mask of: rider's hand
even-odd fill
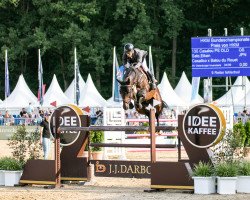
[[[139,63],[138,63],[135,65],[134,66],[135,69],[139,68],[141,65],[140,61]]]

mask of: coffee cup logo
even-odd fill
[[[183,128],[184,134],[187,140],[194,146],[200,148],[206,148],[214,145],[218,143],[222,138],[224,134],[226,126],[226,123],[225,118],[223,114],[219,108],[213,105],[207,104],[199,104],[189,109],[191,110],[188,110],[184,117],[183,122]]]

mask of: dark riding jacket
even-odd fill
[[[137,48],[134,48],[134,52],[132,56],[132,58],[127,57],[126,52],[124,52],[123,57],[123,65],[127,68],[132,64],[137,64],[133,67],[137,68],[141,66],[144,60],[147,55],[147,51],[141,50]]]

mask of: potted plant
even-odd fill
[[[244,124],[241,122],[234,124],[233,129],[233,139],[234,137],[233,147],[235,147],[235,150],[238,155],[240,155],[240,157],[249,157],[250,148],[250,121],[248,121]]]
[[[217,192],[220,194],[234,194],[236,193],[236,189],[237,173],[238,173],[237,166],[235,162],[222,162],[215,165],[215,174],[217,177]]]
[[[91,143],[102,143],[104,140],[104,131],[90,131],[90,139]],[[93,160],[98,160],[102,159],[103,154],[102,149],[101,147],[91,147],[92,156]]]
[[[208,194],[215,193],[215,182],[214,169],[211,163],[205,163],[200,161],[199,163],[194,165],[192,176],[192,177],[194,181],[194,193],[197,194]]]
[[[14,158],[10,157],[3,157],[2,160],[2,168],[4,171],[4,178],[5,182],[4,185],[7,186],[13,186],[19,183],[20,178],[22,174],[23,164],[19,161]]]
[[[240,163],[238,167],[238,171],[237,184],[237,193],[250,193],[250,186],[249,188],[250,182],[250,162],[245,161],[241,163]]]
[[[250,121],[248,120],[245,124],[245,129],[246,137],[244,145],[244,149],[243,154],[244,152],[244,157],[245,157],[249,158],[250,156]]]
[[[5,173],[4,166],[4,158],[0,158],[0,186],[5,184],[5,178],[4,171]]]

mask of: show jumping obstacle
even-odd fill
[[[206,148],[198,148],[190,144],[190,142],[185,137],[183,129],[183,115],[178,116],[178,162],[173,162],[157,161],[156,156],[156,148],[164,148],[173,147],[173,145],[160,144],[156,146],[155,141],[156,136],[155,131],[162,130],[167,131],[176,130],[177,127],[169,126],[159,126],[155,127],[154,109],[152,107],[150,110],[151,119],[149,127],[137,126],[89,126],[90,120],[88,116],[84,115],[80,112],[79,117],[81,124],[80,126],[60,126],[60,131],[56,131],[55,136],[55,160],[29,160],[25,166],[23,174],[20,181],[20,184],[37,184],[60,186],[61,180],[82,181],[88,181],[88,166],[94,163],[96,176],[113,177],[125,177],[150,178],[151,182],[150,189],[165,189],[169,188],[176,189],[193,189],[193,181],[190,177],[190,171],[194,164],[198,163],[200,161],[209,162],[210,159]],[[84,157],[80,157],[86,145],[94,147],[101,147],[150,148],[151,156],[150,162],[146,161],[110,160],[89,160]],[[106,143],[88,143],[89,131],[98,131],[96,130],[109,131],[138,131],[149,130],[151,143],[149,144],[128,144]],[[76,133],[79,132],[79,136],[77,136],[77,140],[69,146],[64,146],[60,155],[60,139],[67,135],[67,134],[71,136],[69,131]],[[53,112],[55,125],[52,130],[59,130],[59,119],[62,115],[59,111],[60,107]],[[181,154],[181,142],[185,149],[189,159],[182,159]],[[77,109],[75,105],[73,109]]]

